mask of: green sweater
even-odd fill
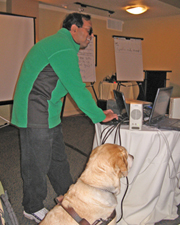
[[[25,59],[23,64],[17,85],[14,98],[12,117],[11,124],[24,128],[29,127],[48,128],[52,128],[56,126],[61,122],[60,115],[62,107],[62,102],[61,100],[68,92],[81,110],[95,123],[103,121],[105,118],[103,111],[98,107],[93,99],[91,94],[86,88],[82,80],[79,67],[77,54],[79,50],[79,45],[75,43],[68,29],[62,28],[54,35],[48,37],[40,41],[32,47]]]

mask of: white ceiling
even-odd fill
[[[128,20],[137,19],[152,18],[159,17],[163,17],[176,15],[180,15],[180,0],[76,0],[35,0],[52,6],[56,6],[62,8],[67,5],[67,10],[78,11],[80,12],[82,10],[83,13],[91,14],[100,16],[107,17],[124,21]],[[139,15],[132,15],[126,12],[125,9],[126,6],[130,6],[133,5],[144,5],[148,7],[148,11],[143,14]],[[80,3],[112,11],[114,11],[114,13],[110,15],[107,11],[96,9],[94,9],[90,7],[83,8],[79,5],[74,3],[76,2],[80,2]]]

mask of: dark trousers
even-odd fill
[[[20,128],[21,157],[21,169],[23,181],[23,202],[24,210],[28,213],[32,213],[37,211],[43,208],[43,202],[47,195],[47,175],[57,195],[64,195],[67,191],[69,187],[72,183],[72,180],[69,169],[69,165],[65,151],[65,147],[63,139],[62,130],[61,124],[56,127],[51,129],[42,128]]]

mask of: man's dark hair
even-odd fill
[[[71,26],[74,24],[78,27],[82,27],[83,25],[83,19],[87,21],[91,20],[91,16],[89,15],[82,14],[78,13],[72,13],[68,15],[67,15],[64,21],[63,20],[63,24],[62,27],[67,29],[70,30],[71,30]]]

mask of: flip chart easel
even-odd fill
[[[115,56],[116,66],[117,80],[118,84],[117,88],[120,89],[121,83],[122,82],[135,81],[139,87],[139,90],[141,94],[142,95],[144,91],[141,84],[144,79],[143,69],[142,50],[142,42],[143,38],[132,37],[122,36],[117,36],[113,35],[114,40]]]
[[[144,76],[143,75],[143,67],[142,52],[142,48],[141,43],[143,39],[141,38],[130,37],[118,36],[113,36],[114,40],[115,56],[116,65],[117,81],[143,81]]]

